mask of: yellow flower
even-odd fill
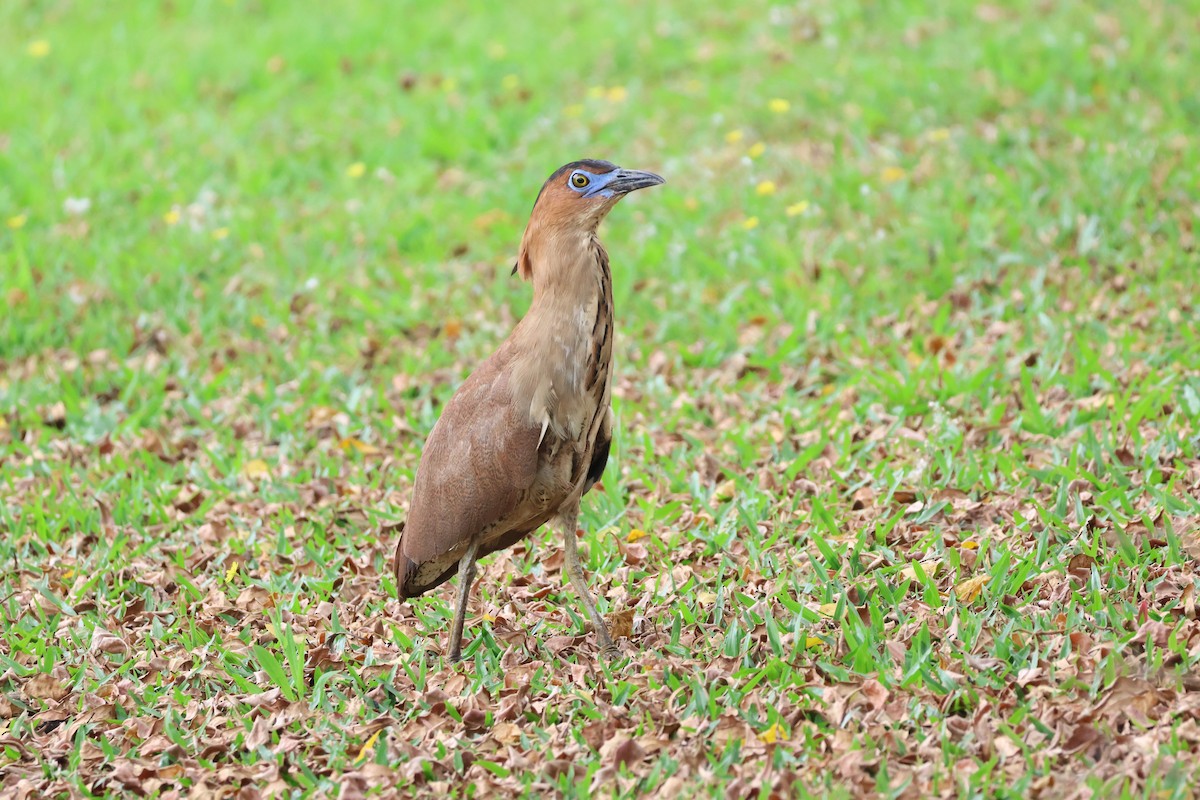
[[[572,104],[564,107],[564,115],[568,117],[581,117],[584,111],[584,106],[581,104]]]
[[[507,54],[507,49],[502,43],[496,42],[490,42],[487,46],[487,55],[494,60],[498,60],[504,58]]]
[[[520,85],[520,81],[517,75],[513,74],[510,74],[503,77],[501,84],[502,88],[507,91],[512,91],[517,89]]]
[[[790,205],[786,208],[785,212],[787,216],[792,217],[805,213],[810,205],[808,201],[800,201],[800,202]]]
[[[932,142],[940,142],[948,140],[950,137],[950,131],[945,128],[938,128],[929,132],[927,135],[928,140]]]
[[[450,93],[454,92],[458,86],[456,78],[449,77],[444,79],[442,86],[445,92]]]
[[[348,177],[356,179],[361,177],[365,174],[366,168],[365,164],[362,162],[355,162],[350,164],[346,171]]]
[[[765,151],[765,146],[761,141],[753,145],[748,149],[747,154],[751,159],[761,156]]]
[[[725,141],[730,144],[735,144],[739,142],[743,139],[743,131],[739,129],[735,129],[728,132],[725,136]]]
[[[776,190],[776,185],[773,181],[765,180],[756,185],[756,193],[761,196],[766,196],[774,194]]]
[[[212,231],[213,238],[218,241],[226,239],[229,235],[229,229],[226,227],[220,227]]]
[[[601,86],[594,86],[589,88],[587,94],[589,98],[596,99],[604,96],[606,90]]]
[[[894,183],[904,179],[907,174],[904,169],[896,166],[887,166],[881,173],[881,180],[885,183]]]
[[[622,86],[615,86],[609,88],[606,93],[606,97],[610,102],[617,103],[625,101],[628,95],[626,88]]]
[[[34,58],[42,58],[48,55],[51,51],[51,45],[46,39],[38,39],[29,43],[27,47],[27,53]]]
[[[751,230],[755,228],[759,225],[759,220],[757,216],[752,216],[745,219],[742,224],[743,228],[747,230]]]
[[[173,226],[179,223],[181,217],[180,212],[176,209],[172,209],[163,215],[163,221],[169,226]]]
[[[7,220],[7,227],[14,230],[22,228],[27,223],[27,214],[19,214],[9,217]]]
[[[781,114],[785,113],[790,110],[790,104],[786,99],[776,98],[770,100],[768,104],[769,110],[774,113]]]
[[[243,474],[249,478],[265,478],[270,476],[270,467],[266,462],[260,459],[254,459],[245,463],[242,468]]]

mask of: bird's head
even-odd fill
[[[532,237],[561,234],[582,234],[587,237],[594,233],[605,216],[620,199],[633,191],[665,183],[661,176],[650,172],[621,168],[608,161],[586,159],[569,163],[556,170],[544,184],[536,199],[522,247],[522,258],[518,265],[523,277],[528,279],[531,265],[525,263]]]
[[[582,160],[567,164],[555,171],[544,184],[535,203],[533,214],[593,230],[619,199],[633,191],[664,183],[664,179],[653,173],[637,170],[623,169],[609,162],[600,160]]]

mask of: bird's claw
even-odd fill
[[[622,657],[622,653],[606,630],[600,632],[599,639],[599,657],[603,660],[612,661]]]

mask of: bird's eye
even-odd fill
[[[576,172],[571,177],[571,184],[576,188],[585,188],[590,182],[587,176],[582,173]]]

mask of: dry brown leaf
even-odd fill
[[[381,453],[380,449],[359,439],[351,437],[347,437],[342,439],[339,443],[339,447],[346,452],[353,450],[364,455],[371,455]]]
[[[66,670],[59,666],[50,674],[40,673],[33,676],[26,681],[22,689],[27,698],[59,701],[69,693]]]
[[[862,690],[864,695],[876,710],[883,708],[891,696],[891,692],[876,679],[869,679],[862,684]]]
[[[521,733],[521,728],[513,723],[505,721],[502,721],[495,724],[491,731],[491,735],[499,742],[503,744],[515,744],[520,741]]]
[[[334,423],[339,414],[338,410],[334,408],[326,406],[315,406],[309,409],[308,416],[308,426],[311,428],[318,428],[328,426]]]
[[[190,514],[196,511],[203,503],[205,496],[203,492],[197,488],[189,492],[181,492],[172,505],[183,514]]]
[[[644,563],[647,559],[648,555],[648,551],[645,545],[637,542],[631,544],[624,542],[618,540],[618,547],[625,562],[633,567]]]
[[[731,479],[723,482],[717,486],[713,493],[712,497],[715,501],[722,502],[728,501],[734,498],[737,492],[736,487],[736,483]]]
[[[636,610],[635,608],[627,608],[620,611],[610,612],[606,617],[606,623],[609,629],[610,634],[614,640],[622,637],[627,638],[632,635],[632,625]]]
[[[954,593],[960,603],[970,603],[979,597],[985,584],[991,580],[991,576],[985,574],[976,576],[969,579],[958,584],[954,587]]]
[[[41,415],[42,423],[48,427],[59,429],[64,429],[66,426],[66,411],[64,403],[60,401],[47,408],[41,409]]]
[[[1090,574],[1091,570],[1096,564],[1095,559],[1088,555],[1080,553],[1071,557],[1068,564],[1068,571],[1073,574],[1085,579]]]
[[[97,626],[93,631],[90,648],[92,652],[100,652],[112,655],[123,655],[130,651],[130,646],[122,639]]]
[[[930,558],[918,562],[926,575],[931,577],[937,574],[943,563],[941,559],[937,558]],[[916,581],[918,578],[915,565],[911,564],[902,569],[899,573],[899,577],[903,580]]]
[[[613,754],[615,763],[619,765],[630,765],[642,761],[645,756],[645,751],[636,739],[629,739],[620,744],[615,750]]]
[[[837,602],[833,602],[829,603],[825,603],[820,605],[817,610],[820,615],[829,618],[833,618],[837,612],[838,604]]]

